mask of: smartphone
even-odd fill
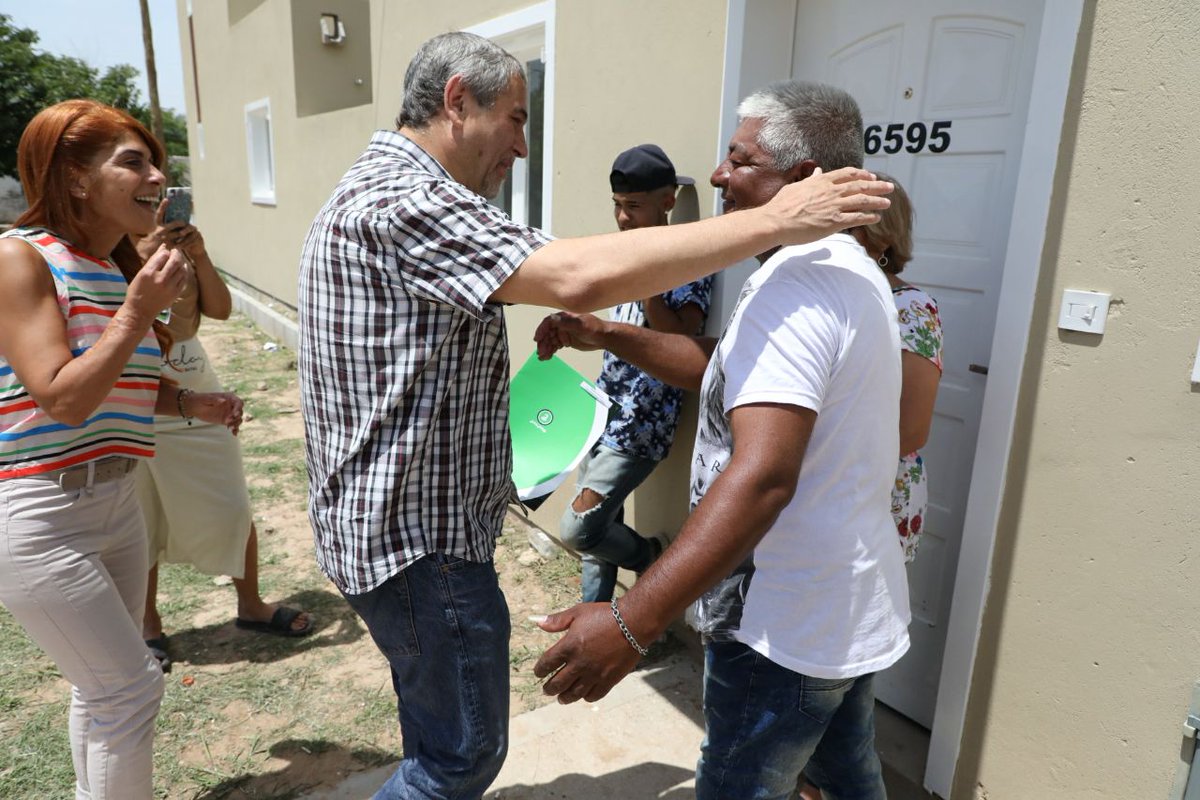
[[[166,189],[167,204],[164,214],[164,223],[182,222],[189,223],[192,215],[192,199],[190,187],[170,187]]]

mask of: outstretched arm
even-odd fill
[[[667,384],[698,392],[706,368],[716,345],[716,338],[661,332],[638,326],[602,320],[594,315],[560,312],[548,316],[539,325],[534,334],[539,358],[545,360],[563,347],[584,350],[604,349]]]
[[[532,304],[585,312],[655,295],[700,278],[779,245],[809,243],[846,228],[878,222],[877,212],[887,208],[891,183],[874,180],[872,174],[852,167],[826,173],[816,172],[805,180],[784,186],[766,205],[684,225],[661,226],[579,238],[555,240],[535,251],[490,297],[495,302]]]
[[[734,408],[729,416],[735,445],[732,458],[683,527],[679,537],[620,601],[619,610],[634,639],[644,645],[655,640],[697,597],[740,564],[762,538],[795,492],[803,456],[818,414],[800,406],[776,404],[753,404]],[[566,631],[565,635],[539,659],[533,670],[539,678],[554,674],[544,685],[544,693],[558,696],[561,703],[599,700],[637,664],[638,656],[620,629],[608,604],[588,603],[548,617],[540,626],[550,632]]]

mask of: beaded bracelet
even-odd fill
[[[613,616],[626,639],[633,648],[643,657],[648,654],[648,650],[640,645],[635,638],[626,625],[618,609],[616,598],[611,599],[611,608]]]
[[[187,396],[194,394],[193,390],[185,388],[181,388],[177,395],[177,408],[179,412],[179,416],[185,420],[189,426],[193,424],[194,417],[188,414],[185,409],[185,400]]]

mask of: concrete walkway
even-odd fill
[[[510,751],[503,770],[484,800],[692,800],[694,796],[694,771],[703,735],[702,695],[702,664],[696,653],[685,648],[631,674],[599,703],[552,704],[518,716],[510,722]],[[877,746],[880,750],[889,800],[934,800],[920,785],[929,734],[883,705],[876,705]],[[395,769],[395,764],[352,776],[339,786],[302,796],[299,800],[369,800]]]
[[[597,704],[548,705],[514,718],[510,726],[511,747],[504,768],[486,798],[492,800],[687,800],[693,797],[693,775],[703,733],[701,706],[701,666],[693,654],[683,651],[671,655],[660,662],[634,672]],[[396,767],[392,765],[355,775],[336,788],[304,795],[300,800],[368,800]]]

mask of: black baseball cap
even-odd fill
[[[677,175],[673,164],[661,148],[653,144],[643,144],[620,153],[615,160],[610,175],[610,184],[613,192],[624,193],[649,191],[668,186],[695,184],[691,177]]]

